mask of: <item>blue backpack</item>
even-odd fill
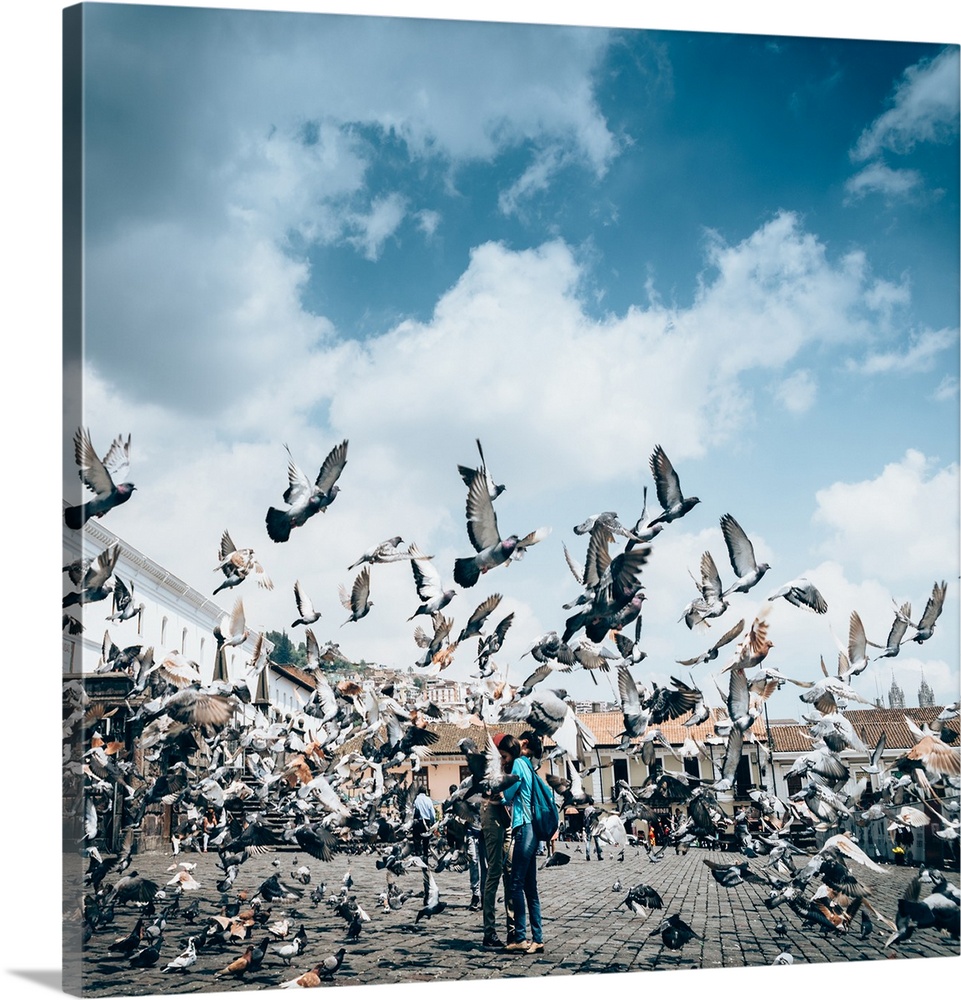
[[[532,831],[536,840],[546,842],[550,841],[559,828],[559,818],[554,796],[552,789],[527,761],[532,773],[531,814]]]

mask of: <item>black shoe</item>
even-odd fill
[[[477,911],[480,907],[481,903],[480,896],[474,895],[471,899],[469,906],[469,910],[473,911]]]
[[[504,943],[495,935],[491,936],[485,936],[483,940],[483,947],[487,948],[500,949],[504,948]]]

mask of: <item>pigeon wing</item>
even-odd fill
[[[609,544],[613,540],[613,536],[607,527],[597,521],[591,531],[583,577],[583,585],[588,588],[596,589],[610,566],[611,558],[609,551]]]
[[[122,435],[115,438],[103,459],[103,465],[115,481],[124,481],[129,469],[129,453],[131,437],[128,433],[126,442],[123,441]]]
[[[486,478],[481,470],[475,470],[469,488],[466,509],[468,536],[476,552],[480,552],[497,544],[500,540],[496,517],[487,487]]]
[[[283,496],[284,502],[292,506],[296,506],[307,499],[311,492],[311,485],[306,476],[293,460],[289,447],[285,445],[288,455],[288,487]]]
[[[933,627],[941,612],[946,593],[946,582],[934,586],[931,597],[927,601],[924,611],[918,625],[918,630],[926,630]]]
[[[419,556],[411,559],[411,566],[418,594],[421,601],[426,603],[439,596],[443,591],[440,574],[429,560]]]
[[[79,475],[84,484],[99,497],[106,496],[110,494],[114,488],[114,482],[104,464],[94,451],[88,429],[80,427],[75,436],[75,456],[79,471]]]
[[[482,602],[473,612],[468,619],[468,628],[484,621],[496,608],[502,599],[502,594],[495,593]]]
[[[739,636],[744,626],[744,619],[741,619],[738,623],[722,636],[712,648],[716,651]]]
[[[219,561],[222,563],[237,550],[228,531],[226,529],[222,535],[219,550]],[[222,567],[225,573],[229,575],[230,567]]]
[[[708,550],[702,554],[700,567],[701,571],[701,594],[707,602],[712,604],[719,600],[723,589],[715,561]]]
[[[683,498],[678,477],[671,462],[661,446],[657,445],[652,454],[650,461],[651,470],[654,477],[658,500],[663,510],[667,511],[676,505],[682,502]]]
[[[753,546],[746,534],[736,520],[729,514],[724,514],[721,519],[721,527],[728,550],[731,563],[737,576],[742,577],[756,570],[757,566]]]
[[[341,474],[346,464],[348,442],[346,439],[333,448],[324,461],[315,482],[315,487],[323,494],[328,494]]]
[[[727,706],[729,715],[732,720],[743,717],[748,711],[749,705],[749,688],[743,668],[736,668],[731,671],[729,690],[727,700]]]
[[[318,642],[313,632],[310,628],[305,628],[306,660],[305,668],[307,672],[314,673],[320,669],[320,652]]]
[[[355,580],[352,589],[350,597],[350,608],[355,614],[367,607],[370,589],[370,578],[369,567],[365,567],[358,575]]]

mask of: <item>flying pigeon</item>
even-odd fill
[[[479,472],[485,480],[488,494],[491,501],[495,500],[507,487],[502,484],[496,484],[487,468],[480,440],[476,439],[477,446],[481,461],[480,466],[476,470],[458,464],[458,471],[466,486],[470,487],[475,472]]]
[[[702,555],[700,563],[701,581],[698,586],[701,596],[690,603],[684,610],[682,617],[690,630],[697,624],[705,623],[708,618],[720,617],[727,609],[728,601],[722,594],[722,586],[716,564],[710,552],[706,550]]]
[[[260,563],[253,558],[254,550],[250,548],[238,549],[226,529],[222,535],[218,555],[218,563],[213,572],[222,571],[225,578],[212,593],[216,594],[222,590],[240,585],[251,573],[255,574],[259,587],[268,590],[273,589],[273,583],[264,571]]]
[[[339,594],[341,602],[346,609],[351,613],[349,618],[342,625],[358,620],[367,615],[374,602],[369,600],[370,586],[370,568],[366,566],[356,577],[349,595],[342,583],[339,587]]]
[[[401,551],[398,547],[404,542],[400,536],[395,536],[365,551],[355,562],[348,567],[348,571],[352,570],[363,563],[384,563],[409,559],[414,558],[410,545],[406,551]]]
[[[469,486],[466,511],[468,536],[477,554],[473,556],[456,559],[454,569],[454,582],[465,589],[474,586],[482,574],[498,566],[509,563],[512,558],[520,559],[526,549],[546,537],[550,528],[540,528],[522,538],[512,535],[505,539],[501,538],[487,484],[486,478],[482,470],[475,470]]]
[[[732,627],[708,650],[691,659],[675,661],[679,664],[689,666],[710,661],[718,657],[719,649],[739,636],[744,626],[744,619],[742,619]]]
[[[142,616],[145,606],[144,602],[134,605],[133,600],[134,584],[128,588],[118,576],[115,581],[113,592],[113,613],[106,617],[108,621],[120,622]]]
[[[292,629],[301,624],[308,626],[320,619],[321,613],[315,610],[308,596],[304,592],[298,579],[294,585],[294,593],[298,616],[291,626]]]
[[[77,506],[69,506],[63,510],[66,527],[80,530],[90,517],[102,517],[113,508],[128,501],[136,487],[130,482],[115,483],[115,479],[121,479],[127,472],[129,465],[130,434],[123,442],[122,436],[116,437],[102,461],[97,455],[92,445],[88,428],[79,428],[74,437],[76,463],[79,467],[79,475],[85,486],[95,494],[94,498]]]
[[[112,592],[114,584],[109,582],[119,555],[119,543],[114,543],[98,555],[89,566],[78,584],[80,590],[63,596],[62,608],[78,604],[90,603],[103,600]]]
[[[770,602],[781,596],[790,603],[800,608],[820,614],[826,613],[828,609],[827,603],[821,594],[813,584],[805,578],[798,578],[786,584],[769,597]]]
[[[700,501],[697,497],[684,497],[681,490],[679,479],[670,460],[661,446],[656,445],[650,459],[650,467],[654,477],[658,500],[662,508],[662,513],[648,522],[649,529],[657,525],[671,522],[685,515]]]
[[[431,561],[431,557],[425,556],[415,545],[411,545],[412,558],[411,566],[419,598],[421,603],[415,612],[409,617],[408,622],[419,615],[431,616],[445,607],[455,596],[456,591],[452,589],[444,590],[442,584],[440,575]]]
[[[868,639],[867,644],[871,646],[882,650],[875,659],[898,656],[908,625],[910,624],[911,606],[910,602],[904,602],[899,608],[895,605],[895,617],[891,627],[884,648]]]
[[[908,622],[917,632],[906,641],[912,641],[920,644],[931,638],[937,620],[941,613],[946,594],[947,584],[943,581],[939,584],[934,585],[931,596],[928,600],[921,618],[916,626],[913,622]]]
[[[286,511],[271,507],[267,510],[266,523],[268,535],[275,542],[285,542],[289,539],[291,530],[306,523],[308,519],[319,511],[323,512],[333,502],[340,490],[336,483],[346,464],[348,442],[346,439],[332,449],[324,461],[313,486],[295,463],[288,447],[288,475],[289,485],[283,496],[284,502],[290,506]]]
[[[770,567],[766,562],[758,564],[755,557],[753,545],[744,531],[731,514],[724,514],[720,520],[721,528],[727,546],[731,564],[737,578],[731,585],[724,590],[721,596],[725,598],[735,592],[747,593],[758,582]]]

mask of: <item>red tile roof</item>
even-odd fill
[[[680,746],[688,738],[701,741],[715,735],[714,725],[718,715],[717,711],[712,709],[708,720],[692,727],[686,727],[682,724],[690,718],[692,713],[688,713],[676,719],[663,722],[656,727],[672,745]],[[620,741],[620,734],[623,730],[623,714],[619,712],[602,712],[598,713],[580,713],[577,718],[594,733],[599,747],[616,747]],[[754,724],[751,731],[756,739],[766,743],[766,733],[763,719],[758,718]],[[633,739],[631,745],[637,745],[641,740]]]
[[[887,749],[908,749],[916,744],[904,720],[906,715],[919,726],[932,723],[942,711],[942,706],[926,708],[846,710],[844,715],[869,748],[874,748],[883,731],[885,735]],[[772,751],[776,753],[800,753],[810,750],[813,744],[808,734],[810,729],[806,724],[795,723],[786,725],[771,722]],[[959,745],[956,737],[952,745]]]

